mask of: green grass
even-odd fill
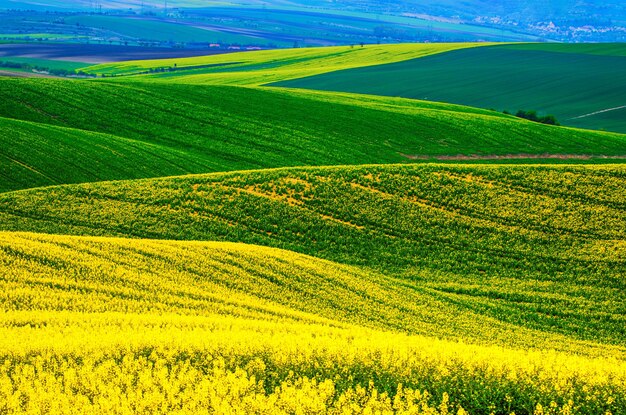
[[[246,88],[223,86],[201,86],[178,84],[89,82],[85,81],[1,79],[0,92],[5,98],[0,104],[0,115],[42,125],[8,123],[3,138],[6,144],[5,154],[17,162],[9,165],[22,172],[20,176],[4,175],[1,189],[12,190],[49,184],[145,177],[288,166],[412,162],[411,156],[427,156],[469,154],[538,154],[551,153],[625,156],[626,139],[622,135],[551,127],[528,122],[496,113],[464,107],[390,98],[266,88]],[[18,141],[10,132],[14,124],[20,132]],[[90,146],[89,142],[98,142],[111,150]],[[51,126],[71,128],[61,134]],[[81,165],[81,169],[65,169],[68,165]],[[33,171],[19,167],[19,163],[29,166]],[[106,133],[106,137],[88,133]],[[117,158],[116,152],[127,156]]]
[[[594,112],[626,105],[626,46],[614,44],[604,45],[554,45],[522,44],[460,50],[392,64],[352,69],[273,84],[277,86],[397,96],[453,103],[515,112],[519,109],[533,109],[545,114],[554,114],[562,124],[581,128],[604,129],[626,133],[626,119],[620,111],[607,112],[603,117],[580,117]]]
[[[290,169],[53,187],[7,193],[0,196],[0,228],[4,230],[85,235],[123,236],[164,239],[235,241],[282,248],[349,265],[362,267],[397,279],[448,304],[510,324],[585,341],[624,346],[624,273],[626,249],[622,236],[626,233],[626,171],[623,166],[471,166],[419,165]]]

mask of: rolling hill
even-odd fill
[[[248,88],[177,83],[105,82],[0,78],[0,93],[5,97],[0,106],[0,118],[5,166],[0,190],[10,190],[54,184],[164,176],[234,170],[305,165],[325,165],[411,162],[438,157],[465,155],[514,157],[587,156],[626,158],[626,139],[624,135],[552,127],[529,122],[494,112],[459,106],[403,99],[270,88]]]
[[[183,240],[230,241],[277,247],[375,271],[433,291],[441,299],[470,310],[520,326],[623,346],[624,333],[623,282],[625,258],[624,166],[452,166],[430,165],[290,169],[52,187],[0,194],[0,229],[65,234],[115,236]]]
[[[0,368],[2,409],[10,413],[45,407],[58,414],[115,412],[120,406],[131,412],[188,413],[206,410],[241,413],[290,413],[301,410],[352,413],[358,408],[412,413],[428,410],[431,414],[481,413],[487,403],[493,408],[528,413],[545,408],[583,413],[618,408],[624,404],[623,384],[626,368],[615,361],[624,351],[601,346],[602,357],[573,356],[569,354],[472,345],[403,333],[435,327],[453,329],[453,306],[369,272],[279,250],[238,244],[89,238],[1,232],[0,257],[2,303],[0,349],[5,362]],[[464,312],[456,333],[498,332],[503,327],[486,319],[482,328]],[[547,340],[559,342],[559,337],[547,336]],[[518,338],[528,339],[516,328]],[[442,317],[450,324],[437,324]],[[563,337],[562,344],[574,346]]]
[[[626,403],[626,164],[626,135],[543,125],[486,109],[393,97],[275,87],[267,83],[350,70],[378,69],[373,64],[404,65],[451,54],[503,49],[470,45],[385,46],[262,52],[179,60],[115,63],[86,69],[107,76],[94,80],[0,78],[0,309],[0,413],[111,414],[200,414],[388,413],[443,415],[573,415],[624,414]],[[550,53],[561,56],[620,57],[618,46],[555,47]],[[539,53],[543,45],[524,45],[517,52]]]
[[[49,185],[107,180],[152,177],[188,173],[192,170],[203,170],[203,164],[194,162],[187,153],[172,148],[106,134],[5,118],[0,118],[0,159],[2,160],[0,174],[0,192]]]
[[[600,129],[626,133],[626,74],[626,47],[622,44],[593,44],[569,45],[547,44],[523,44],[485,47],[453,51],[402,62],[333,72],[307,78],[279,82],[274,84],[278,86],[395,96],[445,102],[515,112],[520,109],[538,111],[544,114],[554,114],[562,124],[581,128]]]
[[[80,412],[114,413],[118,408],[155,413],[217,411],[290,413],[300,410],[339,412],[367,410],[471,414],[487,410],[505,413],[578,413],[619,412],[624,406],[625,355],[623,270],[626,260],[624,233],[624,166],[475,166],[433,164],[417,166],[370,166],[286,169],[59,186],[0,194],[0,304],[1,408],[11,414],[44,407],[60,414]],[[55,235],[43,233],[122,236],[134,239]],[[219,240],[224,242],[175,241],[171,239]]]
[[[12,311],[32,314],[36,311],[55,313],[60,307],[67,312],[153,314],[160,312],[203,318],[224,315],[255,320],[326,325],[341,328],[358,326],[373,329],[411,334],[428,334],[452,340],[464,339],[484,345],[508,342],[509,346],[523,347],[531,344],[538,349],[549,341],[567,350],[585,348],[585,342],[567,344],[567,337],[530,330],[520,330],[512,325],[472,312],[438,297],[429,290],[408,284],[402,285],[396,280],[375,272],[273,248],[223,242],[183,242],[160,240],[74,237],[2,232],[3,271],[13,275],[4,285],[20,285],[19,294],[4,291],[3,303],[10,304]],[[445,315],[450,325],[442,326],[436,322]],[[626,350],[616,347],[607,349],[619,354]],[[17,272],[13,266],[21,260],[25,260]],[[524,333],[515,339],[512,332]],[[87,302],[89,296],[95,301],[91,304]]]

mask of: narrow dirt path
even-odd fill
[[[504,160],[527,159],[539,159],[580,160],[603,159],[626,160],[626,155],[602,155],[558,154],[551,154],[547,153],[541,154],[526,154],[522,153],[520,154],[490,155],[442,155],[438,156],[418,155],[413,155],[401,154],[402,156],[412,160],[439,160],[443,161],[452,160]]]
[[[54,76],[49,75],[30,72],[9,71],[7,70],[0,70],[0,76],[10,77],[29,78],[53,78]]]
[[[623,105],[623,106],[612,108],[607,109],[594,112],[571,118],[569,120],[579,119],[588,117],[603,113],[614,111],[626,108],[626,105]]]

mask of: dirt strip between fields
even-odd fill
[[[443,161],[456,160],[504,160],[527,159],[539,159],[578,160],[605,159],[612,159],[617,160],[626,159],[626,155],[591,155],[569,154],[551,154],[547,153],[541,154],[527,154],[521,153],[519,154],[491,155],[442,155],[438,156],[418,155],[413,155],[401,154],[402,156],[412,160],[439,160]]]
[[[575,117],[569,119],[572,120],[579,119],[589,117],[596,115],[619,110],[624,109],[626,108],[626,104],[618,107],[606,109]]]
[[[51,78],[54,76],[44,74],[40,74],[31,72],[24,72],[14,71],[0,70],[0,76],[10,77],[29,78]]]

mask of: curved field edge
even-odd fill
[[[0,229],[83,235],[124,236],[161,239],[233,241],[276,247],[365,268],[392,277],[451,306],[520,327],[586,341],[624,346],[624,272],[626,262],[625,165],[581,166],[427,165],[405,165],[282,169],[54,187],[0,194]]]
[[[368,45],[364,47],[328,47],[244,52],[179,59],[151,60],[143,60],[91,66],[81,69],[86,73],[109,76],[120,76],[137,74],[147,80],[193,83],[256,85],[324,73],[344,69],[396,62],[463,48],[480,47],[488,43],[452,43],[448,44],[406,44]],[[176,69],[174,71],[150,75],[145,73],[160,68]]]
[[[430,158],[463,155],[470,157],[515,154],[543,155],[563,154],[598,157],[626,156],[626,135],[551,127],[487,111],[452,105],[392,98],[269,88],[131,83],[118,84],[57,80],[15,80],[1,79],[0,92],[5,98],[0,104],[0,116],[42,124],[34,125],[0,118],[1,140],[7,143],[2,152],[8,157],[0,188],[8,190],[53,184],[108,179],[136,178],[288,166],[388,163],[412,162]],[[56,127],[71,128],[78,131],[61,130]]]
[[[62,236],[0,232],[0,263],[3,302],[0,317],[0,356],[6,356],[0,370],[0,406],[9,413],[20,413],[48,408],[56,413],[113,413],[110,402],[116,402],[134,412],[183,413],[205,410],[263,413],[292,413],[296,408],[333,413],[358,413],[369,408],[407,413],[483,413],[485,409],[506,413],[529,413],[542,409],[580,414],[601,413],[623,409],[626,372],[622,350],[598,345],[598,357],[585,357],[547,350],[527,351],[496,346],[477,346],[400,333],[395,326],[383,331],[363,327],[396,322],[411,327],[410,309],[423,297],[389,279],[366,271],[276,249],[230,243],[158,241]],[[441,327],[450,323],[448,311],[430,303],[426,306],[444,313],[435,323]],[[497,330],[489,322],[478,320],[473,329]]]

